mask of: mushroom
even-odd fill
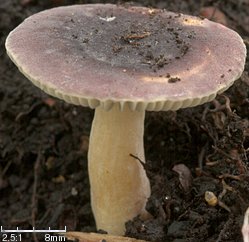
[[[91,131],[88,158],[92,208],[98,229],[102,229],[112,234],[121,235],[125,233],[125,222],[139,215],[146,218],[145,206],[150,193],[150,185],[143,166],[134,156],[145,162],[143,140],[145,111],[164,111],[196,106],[214,99],[216,95],[228,89],[233,83],[242,74],[246,55],[246,50],[240,35],[222,25],[201,18],[161,10],[142,7],[128,7],[109,4],[89,4],[60,7],[40,12],[28,18],[10,33],[6,41],[7,53],[23,74],[37,86],[47,93],[73,104],[87,106],[96,110]]]

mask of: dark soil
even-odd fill
[[[145,124],[145,148],[147,160],[146,169],[152,185],[152,194],[147,206],[154,218],[144,223],[137,218],[127,223],[127,236],[154,241],[172,241],[176,242],[193,241],[242,241],[241,230],[244,212],[249,205],[249,159],[249,58],[245,70],[242,77],[227,91],[212,102],[198,107],[172,112],[148,112]],[[66,225],[68,230],[87,231],[96,231],[90,206],[89,193],[89,184],[87,172],[87,159],[88,139],[94,111],[87,108],[74,106],[48,96],[36,88],[19,72],[6,55],[4,45],[7,34],[29,15],[53,6],[77,3],[102,2],[116,2],[114,1],[3,0],[0,3],[0,170],[0,226],[11,229],[16,227],[30,229],[34,226],[39,229],[46,228],[63,229]],[[224,13],[228,26],[238,32],[249,47],[249,0],[208,1],[180,0],[164,1],[149,0],[145,1],[134,1],[133,4],[164,8],[173,11],[198,15],[203,6],[215,6]],[[206,191],[213,192],[220,200],[215,207],[205,201]],[[34,236],[26,240],[23,234],[23,241],[37,241]]]

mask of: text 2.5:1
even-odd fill
[[[20,234],[2,233],[1,236],[2,242],[21,242],[22,240],[22,235]]]

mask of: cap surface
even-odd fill
[[[6,41],[7,53],[23,74],[39,87],[48,93],[72,103],[94,108],[100,105],[107,109],[111,108],[114,103],[119,103],[121,108],[126,105],[135,110],[176,110],[180,108],[198,105],[211,100],[219,93],[227,89],[242,74],[246,56],[246,49],[240,36],[235,32],[221,25],[208,20],[181,14],[177,14],[163,10],[152,9],[141,7],[127,7],[108,4],[90,4],[59,7],[41,12],[28,18],[14,30],[10,33]]]

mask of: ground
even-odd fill
[[[145,148],[147,164],[145,168],[152,184],[152,195],[146,207],[152,213],[153,219],[143,222],[137,218],[127,223],[125,235],[150,241],[170,241],[174,242],[195,241],[242,241],[241,230],[244,212],[249,205],[249,159],[249,59],[247,59],[245,70],[241,78],[227,91],[212,102],[197,107],[171,112],[147,112],[145,124]],[[114,1],[12,0],[0,1],[0,171],[0,226],[11,229],[17,227],[29,229],[33,226],[40,228],[51,228],[61,229],[67,226],[68,230],[87,231],[96,231],[90,205],[87,161],[88,139],[94,111],[87,108],[73,106],[45,94],[32,85],[17,69],[11,62],[5,52],[4,44],[7,34],[25,18],[36,12],[57,5]],[[180,0],[167,1],[148,0],[146,1],[135,1],[131,4],[136,4],[167,9],[173,11],[197,15],[203,14],[208,17],[208,13],[202,7],[213,6],[210,16],[238,32],[249,47],[249,0],[208,1]],[[217,196],[218,202],[216,206],[211,205]],[[38,241],[39,237],[32,236],[32,241]],[[205,194],[209,195],[207,203]],[[217,15],[221,11],[225,15]]]

